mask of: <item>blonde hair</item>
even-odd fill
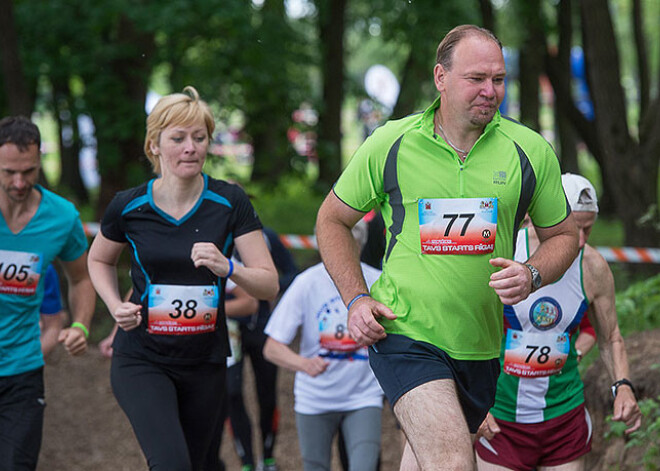
[[[161,97],[146,120],[147,127],[144,145],[144,151],[151,164],[155,174],[161,174],[159,156],[152,154],[151,143],[158,143],[163,130],[171,126],[189,126],[203,121],[206,127],[209,139],[211,138],[215,127],[213,116],[209,106],[205,101],[201,100],[196,89],[191,86],[186,86],[181,93],[175,93]]]

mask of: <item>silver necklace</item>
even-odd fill
[[[456,151],[463,154],[467,154],[469,152],[461,149],[454,145],[448,137],[441,124],[437,123],[438,128],[444,138],[449,145]]]

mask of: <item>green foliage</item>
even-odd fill
[[[660,274],[647,280],[636,283],[631,286],[623,292],[618,294],[616,298],[616,304],[620,328],[624,336],[632,332],[642,331],[660,327]]]
[[[641,462],[637,464],[642,467],[645,471],[656,471],[660,470],[660,396],[655,399],[646,399],[642,400],[638,403],[642,413],[642,427],[631,434],[629,439],[626,444],[626,448],[639,448],[645,450]],[[605,435],[606,440],[615,437],[623,437],[626,427],[625,423],[612,421],[611,415],[606,420],[610,427],[609,431]]]
[[[252,202],[263,224],[273,229],[280,234],[294,234],[309,235],[313,233],[318,209],[323,201],[324,195],[317,193],[309,183],[299,178],[291,177],[284,177],[275,188],[270,189],[254,184],[248,186],[247,190],[249,194],[253,196]]]

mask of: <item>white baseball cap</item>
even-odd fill
[[[563,188],[572,211],[585,211],[598,213],[599,212],[596,192],[592,184],[584,177],[576,174],[566,173],[561,175]]]

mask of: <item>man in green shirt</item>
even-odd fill
[[[543,284],[559,278],[577,254],[577,231],[561,186],[559,164],[549,144],[536,133],[500,115],[497,110],[503,98],[505,69],[500,42],[491,32],[472,25],[455,27],[440,43],[433,79],[440,96],[425,112],[385,124],[360,147],[320,209],[317,221],[317,237],[322,258],[349,310],[349,333],[356,341],[370,347],[370,362],[408,439],[401,469],[473,469],[472,437],[493,401],[499,366],[499,345],[502,329],[502,303],[517,303]],[[350,228],[369,210],[379,205],[388,231],[382,274],[369,293],[352,246]],[[524,264],[512,261],[516,232],[527,211],[543,240],[539,250]]]

